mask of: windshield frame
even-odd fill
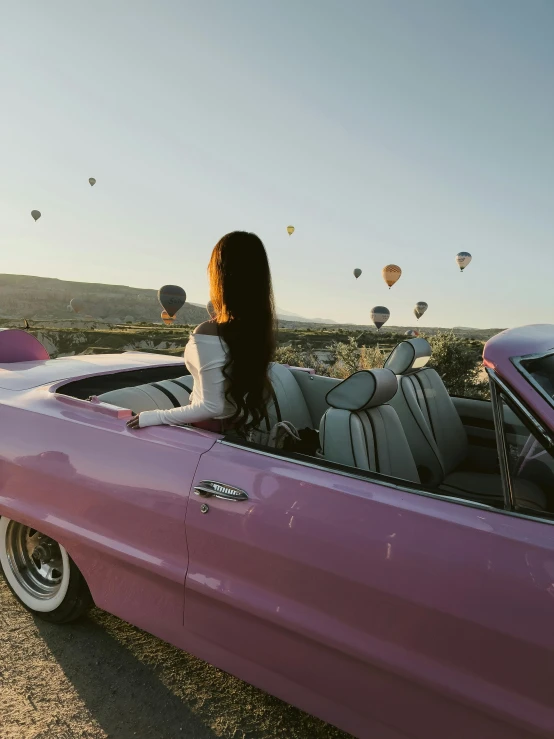
[[[548,402],[550,406],[554,407],[554,398],[546,392],[546,391],[527,369],[522,363],[535,360],[539,360],[554,356],[554,349],[545,352],[520,356],[510,358],[510,360],[517,370],[532,387]]]
[[[554,458],[554,440],[548,431],[535,415],[498,375],[494,370],[487,368],[487,372],[491,388],[491,400],[492,404],[498,455],[504,495],[504,510],[515,513],[519,512],[515,505],[513,483],[516,478],[510,466],[508,458],[507,438],[501,406],[502,400],[515,413],[531,435],[541,443],[545,452]],[[554,522],[554,512],[526,512],[527,515],[537,520]]]

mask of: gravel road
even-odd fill
[[[85,619],[67,626],[52,626],[34,618],[17,603],[0,575],[0,739],[170,739],[185,737],[189,739],[350,739],[348,735],[159,640],[102,611],[95,610]]]

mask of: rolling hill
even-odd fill
[[[157,291],[152,289],[143,289],[120,285],[112,285],[97,283],[76,282],[34,276],[2,274],[0,278],[0,318],[13,319],[29,319],[39,321],[58,321],[70,318],[76,321],[88,316],[97,321],[103,321],[110,324],[120,324],[130,319],[134,322],[160,322],[160,309],[157,299]],[[177,322],[181,324],[197,324],[207,319],[206,308],[202,305],[187,302],[179,313]],[[332,319],[309,319],[278,308],[277,313],[280,320],[296,323],[321,324],[333,324]],[[78,315],[68,311],[68,304],[74,298],[79,298],[83,304],[83,311]]]

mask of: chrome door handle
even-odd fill
[[[194,487],[195,494],[202,497],[211,497],[211,496],[223,499],[241,501],[248,499],[248,495],[244,490],[221,483],[213,481],[202,481]]]

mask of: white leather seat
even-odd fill
[[[326,397],[327,403],[331,406],[323,415],[320,426],[320,445],[323,458],[337,463],[419,483],[419,477],[413,457],[397,414],[387,402],[397,393],[397,379],[389,369],[357,372],[330,390]]]
[[[193,382],[191,374],[173,380],[164,380],[157,383],[151,383],[109,391],[98,396],[100,401],[120,407],[129,408],[136,413],[156,409],[169,410],[173,408],[188,404]]]
[[[390,403],[397,412],[404,429],[422,481],[430,486],[439,487],[446,492],[500,506],[504,500],[500,474],[467,471],[458,469],[467,459],[469,446],[466,430],[442,380],[434,369],[425,367],[431,356],[431,348],[426,339],[416,338],[401,342],[390,354],[384,365],[398,376],[399,391]],[[519,506],[546,509],[546,498],[538,487],[526,481],[515,480],[514,491]]]
[[[170,410],[174,407],[188,404],[193,385],[193,376],[187,375],[174,380],[168,380],[110,391],[98,396],[101,401],[121,407],[129,408],[136,413],[156,409]],[[289,421],[298,429],[313,428],[313,422],[302,392],[292,372],[283,365],[274,363],[270,366],[269,374],[274,393],[274,397],[268,407],[268,423],[270,430],[279,419]]]
[[[271,363],[269,370],[269,376],[275,396],[268,409],[269,421],[271,427],[279,420],[285,420],[291,422],[297,429],[310,428],[314,426],[305,398],[293,374],[288,367],[277,363]]]

